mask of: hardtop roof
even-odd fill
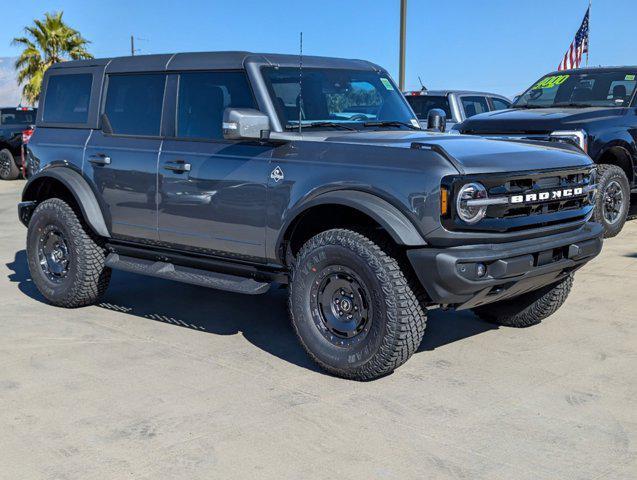
[[[421,93],[421,96],[446,96],[450,94],[463,95],[470,95],[493,96],[502,97],[506,98],[506,96],[498,93],[481,91],[465,90],[457,90],[450,89],[446,90],[426,90]],[[407,91],[404,93],[419,92],[415,90]]]
[[[54,64],[50,69],[56,69],[105,66],[108,73],[114,73],[152,71],[195,70],[218,69],[243,69],[246,63],[257,63],[270,64],[274,66],[291,67],[298,66],[300,59],[298,55],[255,53],[239,51],[227,51],[223,52],[196,52],[169,54],[160,54],[131,56],[70,61]],[[362,60],[314,56],[303,56],[303,68],[345,68],[363,70],[383,70],[382,68],[370,62]]]

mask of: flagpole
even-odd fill
[[[588,68],[589,62],[590,42],[591,19],[592,1],[593,0],[589,0],[588,15],[588,24],[589,22],[588,29],[587,52],[586,59],[586,65]]]

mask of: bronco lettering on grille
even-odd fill
[[[584,195],[584,187],[577,187],[575,188],[568,188],[556,190],[540,192],[538,193],[528,193],[524,195],[517,195],[509,197],[509,203],[514,204],[535,203],[539,202],[554,201],[571,198]]]

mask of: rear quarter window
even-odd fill
[[[42,120],[47,123],[74,124],[83,124],[87,122],[88,116],[93,76],[89,73],[83,74],[53,75],[49,77],[46,90]]]

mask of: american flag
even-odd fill
[[[574,40],[571,44],[558,68],[559,71],[575,68],[579,68],[584,53],[588,54],[589,48],[589,25],[590,5],[587,10],[580,28],[577,32]]]

